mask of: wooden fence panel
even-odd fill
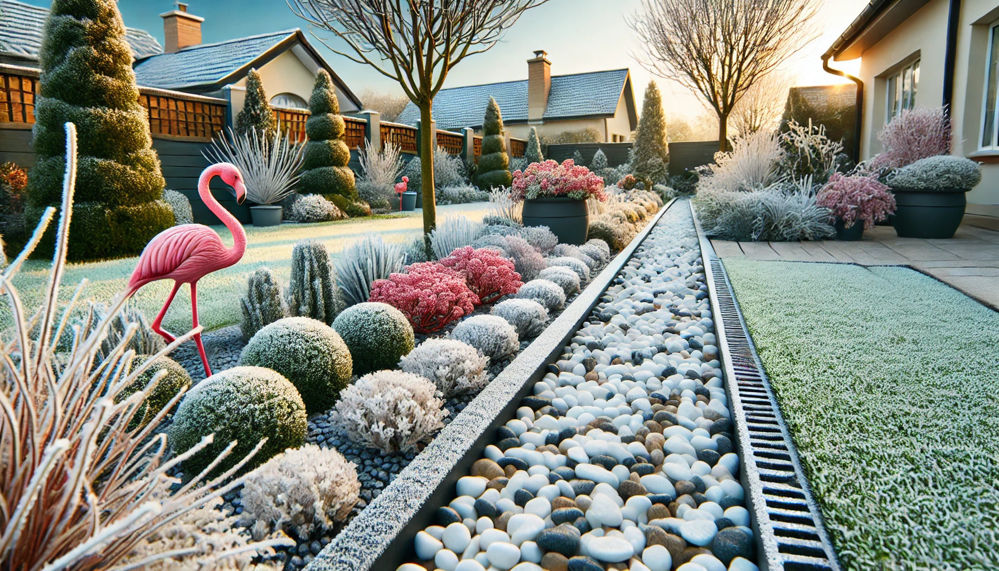
[[[526,141],[524,140],[511,138],[510,143],[511,157],[523,157],[526,152]]]
[[[437,130],[437,146],[442,148],[448,153],[452,155],[461,155],[464,149],[464,138],[462,134],[443,130]]]
[[[347,145],[349,149],[354,150],[365,146],[366,142],[366,128],[367,122],[363,119],[346,116],[344,116],[346,127],[345,136]]]
[[[383,149],[386,142],[391,142],[398,146],[401,152],[411,154],[417,154],[417,128],[394,123],[381,122],[380,127],[381,138]]]
[[[288,135],[294,140],[301,142],[306,140],[305,124],[309,117],[309,112],[305,110],[274,107],[272,110],[275,120],[282,132]]]

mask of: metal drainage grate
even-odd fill
[[[695,216],[710,293],[716,333],[726,374],[726,387],[729,395],[742,464],[742,480],[748,491],[748,500],[762,554],[761,567],[771,570],[801,571],[840,570],[839,564],[804,474],[795,448],[747,329],[723,266],[701,230]]]

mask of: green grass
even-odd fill
[[[268,266],[286,287],[289,278],[292,248],[298,240],[311,239],[323,242],[334,257],[348,244],[376,232],[387,242],[406,243],[422,232],[422,218],[418,212],[405,215],[388,215],[318,224],[289,224],[273,227],[259,228],[247,225],[248,245],[245,255],[238,264],[209,275],[198,282],[199,316],[205,331],[239,323],[241,317],[239,300],[245,294],[247,277],[257,268]],[[137,257],[115,260],[67,265],[60,296],[67,300],[83,278],[90,280],[81,300],[107,302],[124,289],[137,261]],[[40,259],[27,261],[14,281],[26,308],[36,308],[44,290],[51,261]],[[151,322],[161,307],[173,283],[161,280],[147,285],[134,296],[134,301]],[[176,334],[190,329],[190,304],[189,289],[183,286],[164,321],[164,327]],[[450,216],[462,215],[479,222],[488,211],[488,203],[479,203],[438,207],[438,223]],[[11,323],[9,311],[5,301],[0,308],[0,331],[9,329]],[[212,229],[220,234],[228,247],[232,245],[231,235],[222,225]]]
[[[950,287],[910,269],[759,261],[724,260],[739,302],[796,443],[842,562],[847,569],[995,569],[999,553],[999,315]]]

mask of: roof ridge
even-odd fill
[[[444,88],[440,91],[447,91],[468,88],[510,84],[527,82],[529,79],[525,79],[501,81],[499,82],[492,82],[464,85]],[[561,78],[615,72],[627,72],[631,70],[627,67],[604,70],[600,70],[565,74],[556,75],[552,75],[551,78]]]
[[[288,36],[302,31],[299,27],[291,29],[273,32],[257,34],[238,38],[234,38],[226,40],[210,43],[204,43],[186,47],[173,53],[181,53],[195,51],[204,48],[217,47],[223,45],[235,43],[243,41],[258,39],[270,36]],[[156,55],[171,55],[165,53]]]

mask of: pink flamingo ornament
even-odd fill
[[[161,323],[182,284],[190,284],[193,328],[199,326],[197,303],[196,282],[207,274],[233,265],[241,259],[245,251],[247,239],[244,229],[236,218],[217,202],[209,190],[209,182],[218,175],[225,183],[233,188],[237,201],[242,202],[246,193],[241,173],[233,164],[219,163],[210,166],[200,175],[198,186],[199,195],[206,205],[223,223],[233,236],[234,246],[228,249],[224,246],[219,236],[208,226],[197,224],[187,224],[172,227],[155,236],[145,247],[129,282],[128,296],[132,295],[143,286],[151,282],[166,279],[174,279],[174,285],[151,328],[169,343],[175,341],[175,336],[162,329]],[[203,363],[206,377],[212,375],[200,333],[193,336]]]
[[[397,194],[399,198],[400,204],[400,210],[402,210],[402,193],[406,192],[409,180],[408,176],[402,176],[401,182],[394,184],[394,189]]]

